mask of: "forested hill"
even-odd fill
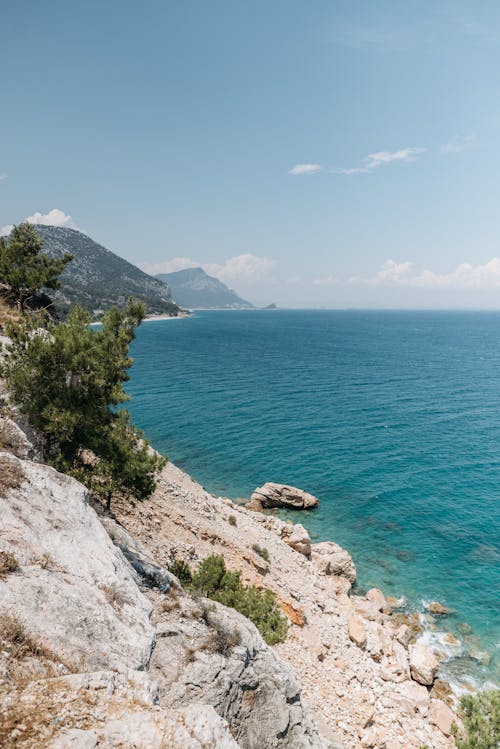
[[[141,300],[146,304],[148,314],[157,313],[176,315],[179,311],[177,304],[173,302],[170,288],[157,279],[148,275],[135,266],[99,244],[83,233],[70,228],[37,225],[36,230],[44,240],[43,251],[53,257],[62,257],[67,251],[73,255],[73,259],[67,266],[61,276],[62,287],[56,292],[50,294],[58,306],[63,310],[71,304],[78,303],[91,310],[104,310],[114,305],[124,306],[130,297]]]
[[[175,272],[157,275],[156,278],[168,285],[176,302],[183,307],[190,309],[252,309],[253,305],[240,297],[231,289],[218,279],[208,275],[202,268],[189,268]]]

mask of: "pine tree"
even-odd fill
[[[42,253],[43,239],[39,237],[34,226],[29,223],[24,223],[14,227],[8,239],[0,238],[0,291],[8,302],[17,306],[20,312],[24,311],[27,304],[35,298],[42,288],[57,289],[60,285],[59,276],[73,256],[66,254],[60,259],[53,259]]]
[[[135,329],[144,317],[144,305],[131,301],[123,311],[113,308],[105,312],[100,329],[91,328],[91,314],[77,306],[72,309],[65,322],[57,324],[50,322],[42,328],[36,316],[25,318],[18,324],[11,325],[8,331],[12,341],[0,373],[6,380],[12,399],[27,416],[31,424],[46,434],[49,442],[53,447],[53,462],[56,467],[83,479],[106,496],[108,508],[114,491],[120,490],[132,492],[139,498],[147,497],[155,487],[155,473],[164,463],[164,459],[154,452],[134,427],[126,410],[117,408],[129,398],[123,389],[132,361],[128,354],[128,347],[134,336]]]

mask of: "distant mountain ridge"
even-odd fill
[[[253,309],[254,305],[241,297],[235,292],[218,279],[207,274],[203,269],[199,268],[189,268],[171,273],[157,274],[155,278],[169,286],[174,300],[182,307],[190,309]]]
[[[169,314],[175,317],[179,312],[179,306],[173,301],[169,287],[155,278],[148,275],[132,264],[99,244],[83,233],[74,229],[44,225],[36,225],[37,232],[44,240],[43,251],[51,257],[60,257],[68,251],[73,255],[73,259],[66,267],[61,276],[61,289],[50,294],[57,306],[65,310],[72,304],[77,303],[92,311],[103,310],[115,305],[120,307],[125,305],[130,297],[143,301],[149,314]]]

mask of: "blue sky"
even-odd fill
[[[3,107],[0,122],[0,228],[26,219],[78,227],[109,248],[152,272],[200,264],[258,304],[275,301],[284,306],[500,307],[500,3],[348,0],[177,0],[68,3],[57,0],[10,2],[1,3],[3,61],[0,74]]]

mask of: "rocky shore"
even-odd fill
[[[169,463],[162,473],[154,496],[142,503],[115,502],[112,517],[105,516],[81,484],[40,463],[40,451],[33,437],[6,414],[0,420],[3,450],[0,454],[0,743],[3,747],[71,749],[114,747],[169,747],[187,749],[274,749],[362,749],[452,749],[452,714],[445,685],[436,680],[438,659],[419,638],[418,622],[398,611],[398,604],[374,588],[362,596],[351,594],[357,571],[349,553],[334,543],[312,544],[305,528],[210,495],[186,473]],[[253,624],[233,610],[187,593],[168,569],[176,559],[194,567],[211,553],[224,555],[228,569],[241,571],[243,581],[274,591],[290,624],[286,641],[272,648],[265,644]]]

